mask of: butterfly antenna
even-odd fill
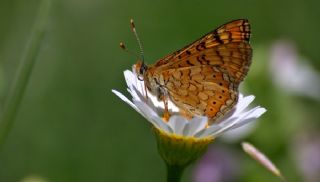
[[[140,57],[136,54],[137,53],[132,52],[126,48],[125,44],[122,42],[120,42],[120,45],[119,45],[121,49],[134,56],[138,58]]]
[[[137,41],[140,48],[140,56],[143,64],[144,62],[144,53],[142,45],[140,39],[136,30],[135,25],[133,19],[130,20],[131,28],[135,36]]]

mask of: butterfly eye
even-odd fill
[[[142,76],[148,68],[147,65],[142,62],[142,64],[139,71]]]
[[[142,75],[143,75],[145,70],[144,70],[142,66],[139,71],[139,74]]]
[[[143,81],[143,76],[145,71],[144,70],[142,66],[139,71],[138,78],[138,80]]]

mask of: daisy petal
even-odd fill
[[[121,93],[116,90],[113,90],[112,88],[112,92],[116,95],[122,100],[126,102],[128,104],[138,112],[141,112],[137,110],[139,109],[127,98]]]
[[[176,116],[172,116],[169,121],[168,124],[172,128],[174,133],[178,135],[182,135],[183,133],[184,128],[186,124],[186,122],[184,118],[180,117],[175,115]]]
[[[135,78],[135,76],[131,71],[127,70],[124,71],[124,76],[128,87],[130,88],[128,89],[132,89],[132,86],[133,88],[135,84],[136,86],[136,82],[137,82]]]
[[[221,130],[220,130],[213,134],[216,136],[218,136],[222,134],[226,131],[233,127],[235,125],[242,120],[242,119],[247,117],[255,111],[255,109],[253,109],[251,110],[246,112],[242,114],[241,115],[241,116],[235,119],[234,122],[228,123],[224,126],[223,126]]]
[[[229,126],[234,124],[237,120],[237,118],[232,118],[228,119],[219,124],[213,125],[208,128],[198,136],[203,137],[210,136],[214,136],[218,133],[225,128],[229,127]]]
[[[242,118],[240,122],[237,123],[232,127],[229,129],[235,129],[247,124],[254,121],[267,111],[265,108],[257,107],[253,109],[254,111],[249,115],[245,118]]]
[[[171,131],[173,130],[170,130],[167,124],[162,121],[163,120],[159,118],[157,113],[154,112],[148,105],[143,102],[134,100],[134,104],[138,107],[144,117],[152,124],[156,127],[163,130],[167,132]]]
[[[242,98],[241,96],[241,99],[239,96],[239,100],[237,105],[236,106],[236,110],[234,114],[235,115],[239,114],[240,113],[246,108],[249,106],[247,105],[250,105],[255,98],[253,95],[248,96],[244,97],[243,97],[241,93]]]
[[[195,117],[190,121],[189,122],[189,130],[188,134],[189,136],[193,136],[201,130],[205,128],[206,127],[208,118],[206,117]]]
[[[186,136],[191,136],[189,134],[190,126],[190,122],[186,122],[186,124],[183,130],[183,135]]]
[[[174,131],[169,127],[170,126],[166,124],[162,119],[163,118],[156,117],[152,117],[154,118],[150,118],[155,121],[159,127],[158,129],[160,129],[165,131],[169,133],[174,133]]]

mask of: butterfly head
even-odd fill
[[[144,79],[145,72],[147,71],[148,67],[144,62],[145,61],[141,61],[139,59],[135,65],[135,69],[137,76],[140,81],[143,81]]]

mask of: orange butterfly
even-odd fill
[[[248,72],[252,56],[252,49],[249,43],[250,35],[251,35],[249,22],[245,19],[240,19],[229,22],[210,32],[201,38],[179,50],[162,58],[152,65],[145,65],[143,58],[135,64],[136,72],[140,80],[143,80],[148,91],[164,102],[164,120],[168,120],[170,116],[168,109],[168,100],[170,99],[180,110],[181,114],[189,118],[193,117],[194,115],[207,116],[210,124],[231,110],[238,100],[238,89],[239,85]],[[132,20],[132,29],[136,36],[141,47],[140,41],[137,34]]]

